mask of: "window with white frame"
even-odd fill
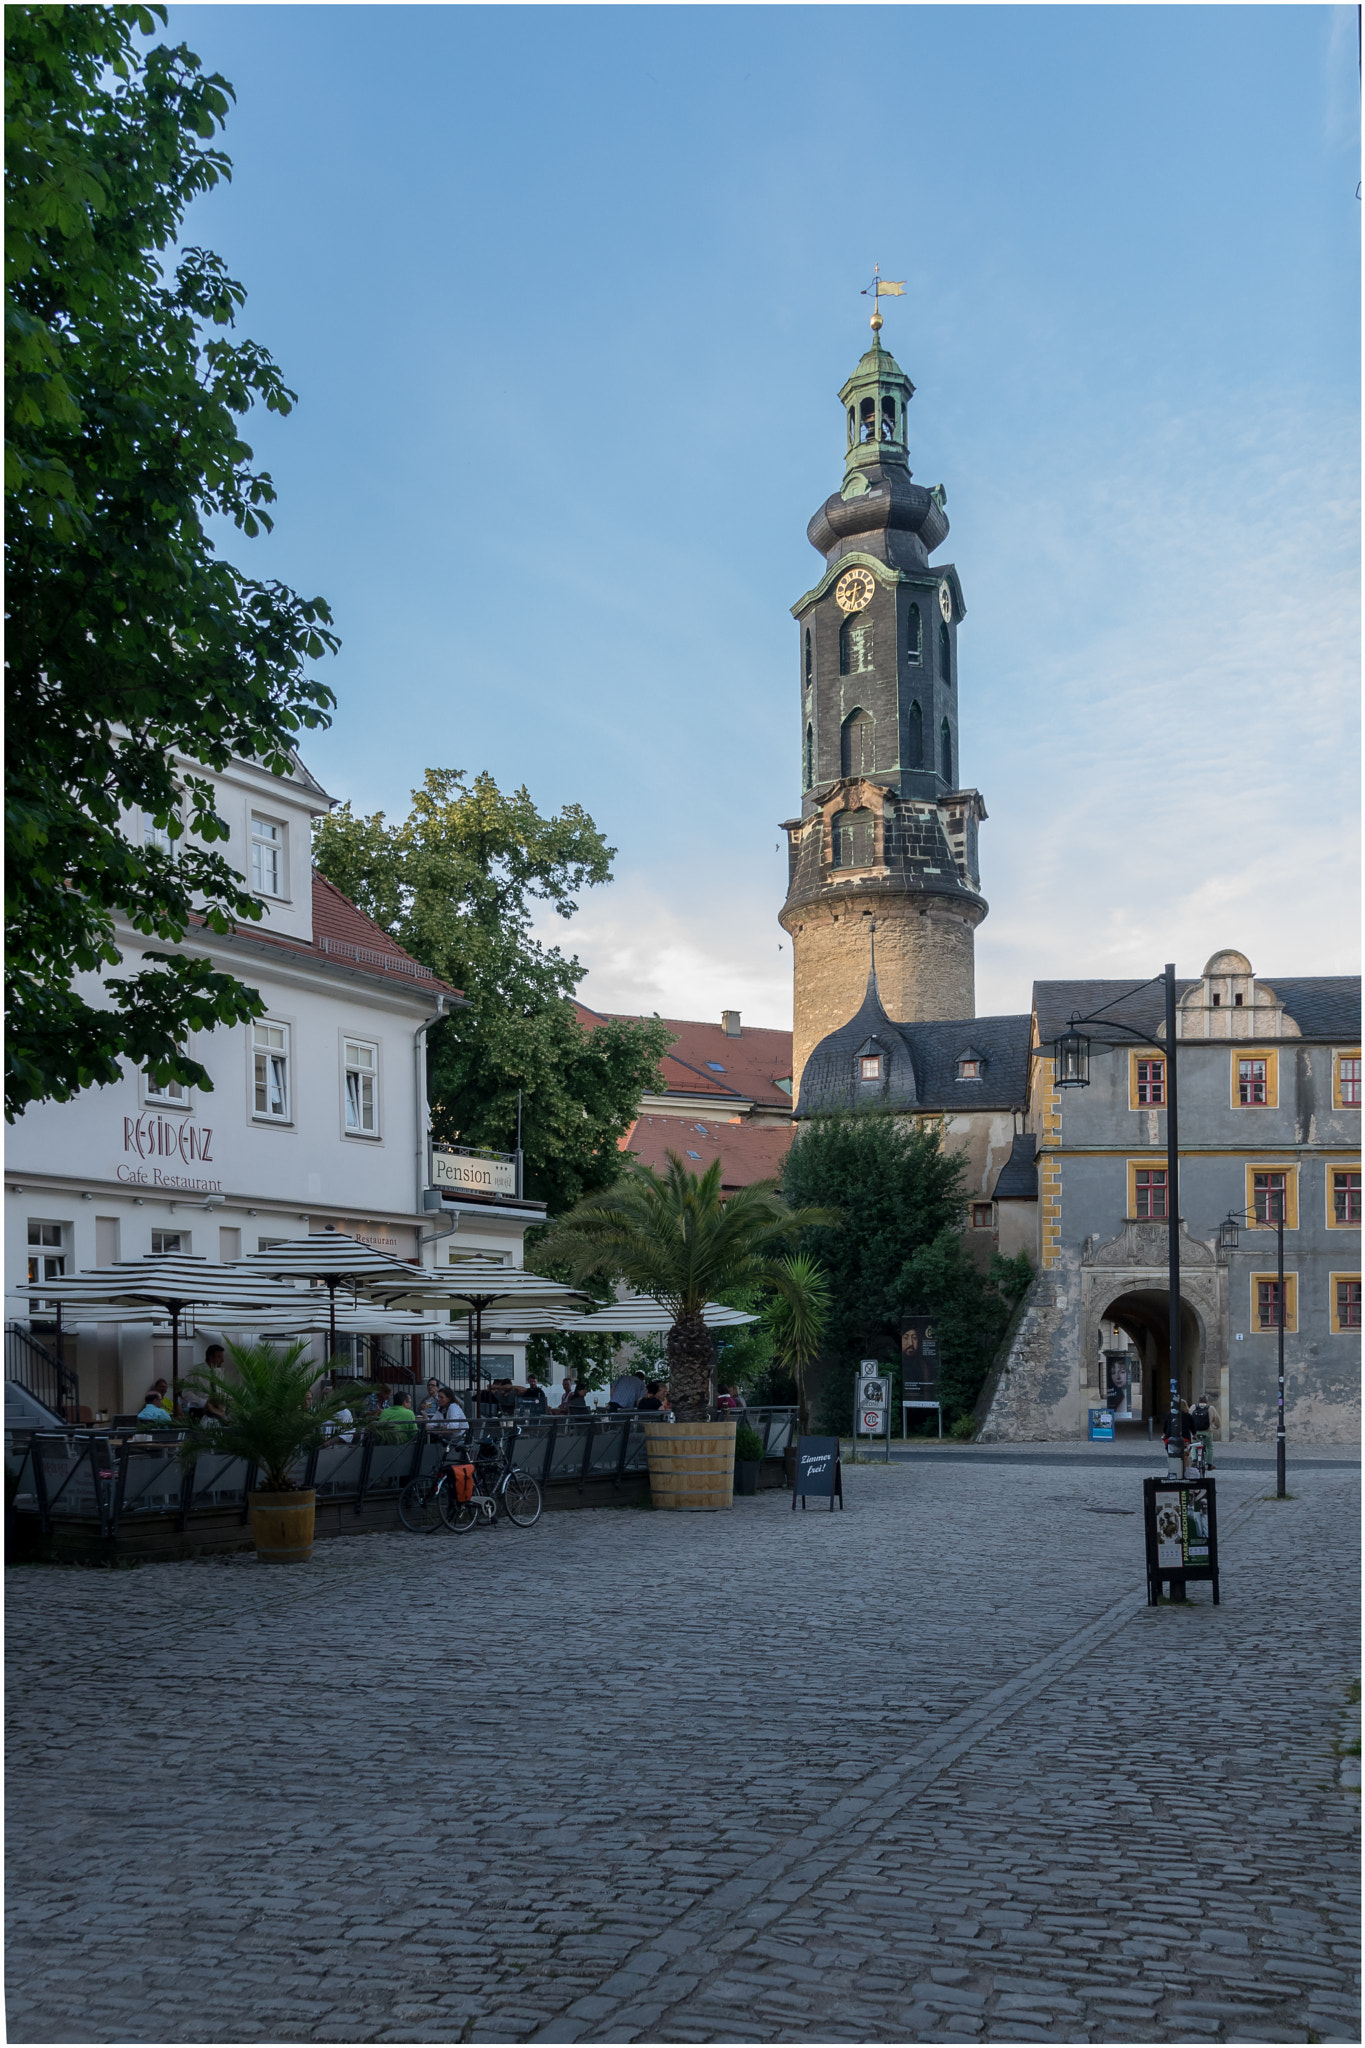
[[[168,827],[158,823],[151,813],[142,812],[142,836],[144,846],[155,849],[169,857],[172,853],[173,843]]]
[[[290,1027],[286,1024],[264,1020],[253,1022],[253,1114],[259,1119],[288,1122],[291,1116]]]
[[[64,1227],[58,1223],[29,1221],[27,1228],[28,1258],[28,1282],[32,1285],[62,1277],[65,1269],[64,1249]]]
[[[179,1254],[189,1253],[190,1241],[189,1234],[177,1230],[161,1229],[153,1229],[151,1233],[151,1250],[154,1255]]]
[[[378,1048],[373,1043],[347,1038],[343,1041],[345,1111],[345,1128],[348,1135],[374,1136],[378,1134]]]
[[[253,814],[251,824],[252,884],[257,893],[266,896],[281,898],[285,895],[285,827],[281,822]]]
[[[165,1104],[187,1110],[190,1106],[190,1091],[187,1085],[178,1081],[156,1082],[148,1075],[144,1075],[144,1097],[149,1104]]]

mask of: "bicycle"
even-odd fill
[[[399,1517],[404,1526],[414,1533],[431,1533],[445,1521],[444,1502],[448,1495],[453,1503],[454,1491],[451,1473],[452,1454],[436,1472],[409,1480],[400,1492],[398,1504]]]
[[[515,1527],[530,1528],[539,1518],[542,1507],[541,1491],[534,1478],[512,1465],[510,1453],[522,1431],[516,1424],[496,1438],[486,1435],[480,1440],[475,1457],[475,1484],[472,1499],[458,1502],[452,1485],[438,1491],[438,1511],[449,1528],[462,1534],[482,1521],[491,1525],[503,1511]]]

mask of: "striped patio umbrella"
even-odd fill
[[[534,1309],[561,1308],[590,1299],[583,1291],[518,1268],[472,1259],[437,1271],[425,1272],[419,1283],[402,1286],[372,1279],[365,1287],[370,1299],[381,1299],[410,1308],[463,1310],[472,1317],[473,1390],[476,1401],[481,1387],[481,1362],[485,1315],[496,1310],[501,1324],[514,1323],[517,1314]]]
[[[59,1316],[63,1307],[76,1308],[97,1319],[100,1308],[160,1310],[171,1322],[173,1406],[179,1406],[179,1345],[181,1318],[187,1310],[210,1309],[220,1311],[285,1310],[299,1299],[298,1290],[279,1283],[266,1274],[242,1274],[239,1261],[227,1267],[194,1254],[154,1254],[102,1268],[87,1269],[69,1277],[35,1283],[24,1290],[33,1298],[57,1303]]]
[[[250,1254],[233,1264],[235,1270],[313,1281],[326,1287],[332,1312],[329,1326],[332,1351],[339,1326],[335,1313],[337,1289],[349,1287],[353,1303],[357,1302],[358,1290],[370,1281],[411,1282],[422,1279],[425,1271],[342,1232],[324,1231],[285,1241]]]

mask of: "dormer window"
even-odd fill
[[[973,1048],[968,1047],[958,1058],[956,1072],[958,1081],[978,1081],[981,1077],[985,1062],[982,1056]]]
[[[860,1073],[862,1081],[875,1081],[880,1080],[882,1073],[882,1058],[880,1054],[868,1054],[860,1056]]]

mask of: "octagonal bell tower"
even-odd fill
[[[792,939],[794,965],[794,1099],[809,1051],[857,1012],[868,979],[869,923],[875,919],[878,984],[887,1015],[901,1022],[974,1016],[974,931],[988,911],[979,884],[977,828],[987,814],[978,791],[962,786],[958,738],[958,631],[966,610],[956,568],[928,560],[949,534],[944,490],[914,484],[908,458],[908,406],[915,387],[880,340],[880,312],[873,314],[873,342],[840,392],[846,442],[843,484],[812,517],[806,531],[826,565],[818,581],[791,609],[798,624],[801,814],[787,821],[790,887],[779,920]]]

